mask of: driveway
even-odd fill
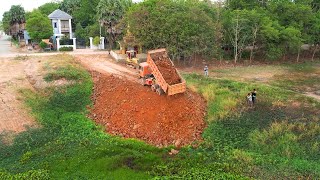
[[[3,56],[9,55],[12,54],[10,44],[12,43],[8,40],[9,36],[3,36],[1,37],[0,38],[0,57]]]

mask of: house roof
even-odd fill
[[[62,11],[59,9],[57,9],[48,16],[50,19],[72,19],[72,16],[63,11]]]

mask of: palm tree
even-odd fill
[[[100,0],[100,1],[97,7],[97,16],[99,21],[101,25],[105,26],[106,29],[109,34],[108,41],[109,39],[109,45],[111,49],[113,44],[116,39],[117,34],[119,34],[119,30],[116,30],[116,25],[119,23],[128,7],[132,4],[132,0]]]
[[[10,12],[11,20],[11,24],[20,23],[18,24],[23,23],[25,22],[25,12],[24,8],[20,5],[12,5],[9,12]]]

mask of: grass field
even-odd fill
[[[204,141],[197,147],[189,146],[182,148],[177,156],[168,156],[169,148],[160,149],[132,139],[127,140],[105,134],[102,127],[96,126],[86,115],[91,104],[92,82],[90,75],[70,58],[66,62],[58,65],[54,63],[48,63],[45,68],[48,72],[45,76],[45,81],[51,81],[63,78],[74,82],[58,88],[49,88],[36,92],[28,90],[21,90],[27,104],[42,127],[37,129],[31,129],[23,133],[19,134],[12,145],[0,144],[0,179],[148,179],[261,179],[309,178],[314,179],[320,178],[320,102],[292,90],[301,86],[294,83],[298,79],[290,79],[290,83],[281,83],[288,71],[307,75],[300,77],[308,80],[317,71],[312,68],[319,67],[318,63],[310,64],[267,67],[276,75],[269,79],[266,84],[245,80],[238,79],[237,75],[231,75],[227,72],[239,73],[243,70],[220,70],[218,78],[207,78],[194,74],[184,74],[189,88],[203,95],[207,100],[208,106],[207,127],[203,134]],[[247,107],[244,97],[253,88],[258,88],[258,102],[254,108]],[[305,87],[313,88],[318,85],[307,81]],[[258,72],[263,72],[265,68],[261,68]],[[256,71],[255,67],[250,71]]]

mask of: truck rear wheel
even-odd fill
[[[163,92],[162,87],[161,89],[160,87],[156,89],[157,94],[160,95],[164,94],[164,90]]]
[[[157,88],[155,87],[157,86],[153,85],[152,84],[151,89],[154,93],[155,92]]]

